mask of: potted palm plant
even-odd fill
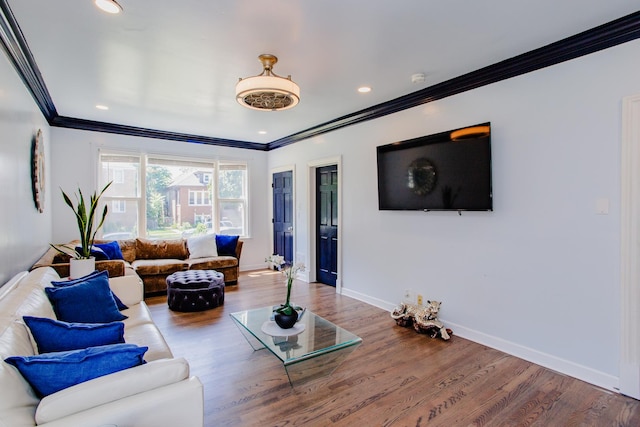
[[[98,207],[99,199],[112,183],[112,180],[98,193],[94,191],[87,203],[79,187],[78,193],[74,195],[77,203],[76,207],[70,197],[61,189],[62,195],[65,202],[73,211],[75,215],[80,236],[80,243],[77,247],[72,247],[65,245],[50,245],[55,249],[62,253],[70,256],[70,277],[73,278],[81,277],[95,270],[95,259],[91,253],[97,231],[101,228],[104,223],[109,208],[105,205],[98,223],[94,228],[95,218]]]

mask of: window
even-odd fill
[[[210,206],[211,204],[210,194],[210,190],[189,190],[189,206]]]
[[[126,201],[124,200],[112,200],[111,203],[111,212],[114,213],[126,213]]]
[[[125,177],[124,169],[114,168],[112,170],[113,175],[112,179],[115,185],[116,184],[120,184],[124,183]]]
[[[132,238],[138,235],[140,213],[143,206],[141,202],[141,157],[137,155],[100,153],[100,188],[110,181],[114,182],[102,196],[101,201],[110,207],[110,211],[101,230],[103,239],[121,239]]]
[[[220,234],[231,234],[246,235],[247,189],[247,169],[246,164],[224,163],[220,163],[218,167],[217,184],[217,199],[218,229]]]
[[[111,235],[128,233],[132,237],[139,236],[153,239],[171,238],[208,233],[247,235],[247,167],[245,163],[209,162],[203,160],[152,155],[136,155],[100,152],[100,180],[105,184],[110,180],[114,182],[103,197],[103,201],[110,204],[110,212],[103,228],[104,237]],[[116,183],[116,174],[122,174],[122,183]]]

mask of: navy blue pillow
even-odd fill
[[[51,284],[55,287],[61,287],[78,284],[83,282],[94,277],[102,275],[106,276],[108,281],[108,270],[101,271],[95,270],[95,271],[85,276],[75,279],[63,281],[52,281]],[[124,310],[129,308],[119,299],[115,293],[111,292],[113,298],[116,303],[119,311]]]
[[[216,235],[216,241],[217,251],[219,256],[236,256],[236,248],[239,236],[235,235]]]
[[[149,347],[139,347],[133,344],[114,344],[105,346],[91,347],[86,349],[63,352],[58,352],[29,356],[17,356],[6,358],[5,362],[15,366],[32,387],[38,396],[43,397],[74,385],[99,377],[140,365],[144,363],[143,356]]]
[[[98,274],[79,283],[57,287],[46,287],[45,291],[52,305],[58,319],[66,322],[89,323],[106,323],[124,320],[127,316],[122,315],[119,311],[109,286],[108,275]]]
[[[121,249],[117,241],[107,242],[109,243],[98,244],[94,244],[95,247],[99,248],[107,255],[109,259],[113,260],[120,259],[124,259]]]
[[[37,345],[39,354],[45,353],[67,351],[111,344],[124,343],[124,323],[120,322],[116,322],[100,324],[84,323],[70,323],[48,318],[43,318],[27,316],[22,317],[28,327]]]
[[[97,247],[97,245],[93,245],[90,249],[90,255],[94,257],[96,261],[103,260],[107,260],[111,259],[109,257],[101,248]],[[81,246],[76,246],[75,249],[77,252],[81,252]]]

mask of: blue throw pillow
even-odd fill
[[[216,243],[218,255],[223,256],[236,256],[236,248],[239,236],[235,235],[216,235]]]
[[[46,287],[45,291],[54,309],[57,319],[67,322],[90,323],[106,323],[124,320],[127,316],[122,315],[119,311],[109,286],[108,275],[98,274],[82,282],[60,287]]]
[[[143,356],[149,347],[139,347],[133,344],[114,344],[105,346],[91,347],[86,349],[51,353],[29,356],[18,356],[6,358],[5,362],[15,366],[32,387],[38,396],[43,397],[74,385],[99,377],[143,364]]]
[[[97,245],[93,245],[90,249],[90,255],[94,257],[96,261],[103,260],[107,260],[111,259],[109,257],[101,248],[97,247]],[[77,252],[81,252],[81,246],[76,246],[75,249]]]
[[[95,271],[85,276],[76,279],[64,281],[52,281],[51,284],[55,287],[61,287],[78,284],[83,282],[89,279],[102,275],[106,276],[108,281],[108,270],[101,271],[95,270]],[[129,308],[119,299],[115,293],[111,292],[113,298],[116,303],[119,311],[124,310]]]
[[[120,322],[116,322],[100,324],[86,323],[71,323],[59,321],[54,319],[24,316],[23,319],[28,327],[37,345],[39,354],[45,353],[65,351],[80,349],[111,344],[124,343],[124,323]]]
[[[94,246],[100,248],[107,255],[109,259],[113,260],[120,259],[124,259],[121,249],[117,241],[107,242],[109,243],[98,244],[94,244]]]

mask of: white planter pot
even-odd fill
[[[85,276],[91,273],[95,270],[95,258],[91,258],[87,259],[70,259],[70,279],[76,279]]]

